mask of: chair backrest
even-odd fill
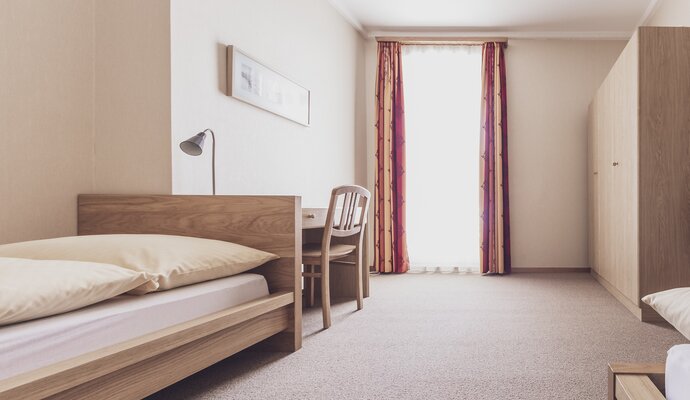
[[[354,185],[336,187],[332,190],[322,243],[329,245],[331,236],[340,237],[345,237],[363,233],[366,224],[370,198],[370,192],[366,189],[362,187]]]

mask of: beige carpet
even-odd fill
[[[243,352],[154,395],[153,399],[469,399],[477,400],[520,399],[606,399],[606,364],[610,361],[664,361],[666,349],[686,340],[670,327],[641,323],[586,273],[565,273],[561,274],[518,274],[502,277],[455,274],[426,274],[372,277],[372,297],[365,300],[365,309],[356,313],[353,301],[334,306],[333,327],[322,332],[320,309],[306,310],[304,319],[305,345],[299,352],[288,354]]]

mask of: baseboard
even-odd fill
[[[649,306],[644,304],[640,299],[639,306],[632,301],[600,275],[596,271],[592,270],[591,275],[612,295],[620,302],[636,317],[643,322],[669,324],[666,320],[657,313]]]
[[[607,291],[621,303],[634,315],[640,320],[642,320],[642,311],[640,307],[632,302],[630,299],[616,288],[604,278],[592,269],[591,274]]]
[[[592,269],[589,267],[513,267],[510,272],[517,273],[589,273]]]
[[[589,267],[512,267],[511,270],[512,273],[589,273],[592,269]],[[377,273],[377,272],[374,266],[370,266],[370,273]]]

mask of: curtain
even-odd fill
[[[480,137],[478,128],[481,116],[482,72],[482,47],[462,45],[403,45],[405,105],[407,184],[406,207],[407,237],[410,272],[479,272],[480,248],[480,205],[479,159]]]
[[[510,247],[508,159],[506,81],[504,47],[502,43],[484,43],[482,54],[483,73],[482,84],[482,127],[480,141],[480,170],[481,194],[480,205],[482,209],[481,220],[481,272],[487,274],[508,274],[511,270]]]
[[[403,85],[402,78],[401,45],[397,42],[378,42],[378,71],[376,91],[377,109],[377,169],[375,189],[375,217],[374,221],[375,249],[375,266],[380,273],[405,273],[409,268],[405,228],[405,134]]]

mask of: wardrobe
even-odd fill
[[[589,110],[588,135],[589,260],[593,276],[642,321],[660,320],[659,316],[640,299],[647,294],[677,287],[690,286],[690,28],[642,27],[634,34],[591,102]]]

